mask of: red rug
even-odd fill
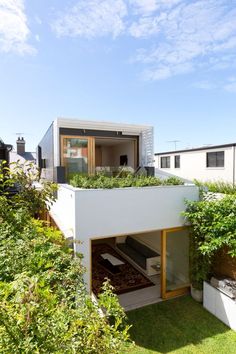
[[[111,284],[114,288],[114,292],[117,294],[120,294],[155,285],[147,278],[135,268],[126,260],[119,255],[112,247],[106,244],[94,244],[92,247],[92,288],[94,293],[98,295],[101,290],[102,285],[106,278],[109,278]],[[116,267],[112,267],[109,262],[104,260],[100,255],[104,253],[108,253],[114,256],[120,260],[125,263]]]

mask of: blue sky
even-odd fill
[[[236,0],[67,0],[0,0],[0,136],[7,143],[15,143],[17,132],[23,133],[27,142],[27,150],[33,150],[55,117],[63,117],[155,125],[155,151],[165,151],[174,149],[174,144],[167,141],[178,140],[177,148],[195,147],[206,144],[218,144],[235,142],[236,122]]]

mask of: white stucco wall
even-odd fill
[[[62,231],[66,238],[74,238],[76,233],[76,229],[75,206],[75,197],[74,188],[67,185],[66,188],[62,185],[59,185],[56,202],[51,206],[50,213],[60,229]]]
[[[102,189],[90,190],[77,189],[67,185],[62,185],[59,190],[58,194],[58,198],[52,209],[52,215],[61,225],[65,225],[64,229],[71,229],[73,232],[73,237],[81,243],[75,244],[76,250],[84,255],[83,261],[87,270],[85,280],[90,291],[91,256],[90,252],[91,239],[113,237],[117,236],[142,233],[169,228],[182,226],[184,222],[181,212],[185,209],[185,200],[198,200],[198,188],[194,186],[167,186],[136,188],[126,188],[106,190]]]
[[[181,177],[192,180],[196,179],[204,181],[218,181],[220,180],[228,182],[233,183],[233,162],[235,158],[235,166],[236,164],[236,158],[234,155],[234,148],[232,145],[231,147],[227,147],[212,149],[208,149],[197,151],[189,151],[178,153],[174,153],[162,155],[155,155],[155,167],[167,172],[175,175]],[[224,151],[225,156],[224,167],[210,168],[206,167],[206,152],[214,152],[216,151]],[[170,156],[170,168],[161,168],[161,156]],[[174,155],[180,155],[180,168],[174,168]]]
[[[214,315],[228,326],[235,331],[236,331],[236,301],[230,298],[225,294],[220,291],[209,284],[205,282],[204,281],[203,296],[203,305],[208,311]]]

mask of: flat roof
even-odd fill
[[[232,143],[230,144],[216,145],[200,147],[198,148],[187,149],[179,150],[164,152],[156,153],[154,154],[155,156],[160,155],[175,154],[187,152],[198,151],[204,150],[217,149],[229,147],[236,146],[236,143]]]
[[[149,125],[138,125],[134,124],[120,123],[101,121],[93,121],[87,120],[73,119],[61,117],[58,117],[55,121],[58,127],[70,128],[81,129],[105,130],[111,131],[115,130],[121,131],[126,133],[126,134],[130,132],[131,134],[134,133],[141,132],[145,130],[148,130],[153,128],[153,126]]]

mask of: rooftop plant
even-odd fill
[[[184,183],[182,180],[176,177],[171,177],[167,179],[163,180],[159,178],[150,176],[142,176],[144,175],[137,176],[130,174],[123,176],[110,177],[102,174],[88,175],[77,174],[70,180],[70,184],[75,187],[89,189],[110,189],[114,188],[137,187],[157,186],[174,185],[183,185]]]
[[[232,194],[232,195],[236,194],[236,186],[231,183],[222,181],[218,181],[212,182],[214,181],[202,182],[197,180],[193,181],[200,187],[205,187],[207,188],[209,192],[217,193]]]

